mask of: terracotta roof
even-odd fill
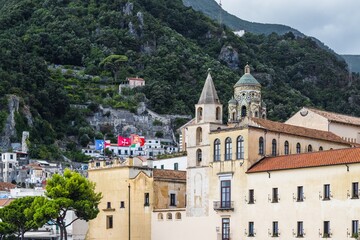
[[[154,180],[181,180],[186,181],[186,171],[167,170],[165,170],[167,169],[155,169],[154,168],[153,173]]]
[[[308,108],[309,110],[318,114],[326,118],[331,121],[348,124],[360,126],[360,118],[341,114],[332,112],[329,112],[313,108]]]
[[[249,124],[250,126],[261,127],[271,131],[279,132],[300,136],[307,137],[311,138],[324,140],[333,142],[337,142],[347,144],[350,146],[351,144],[340,137],[331,132],[307,128],[283,123],[257,118],[252,118]],[[251,124],[251,121],[255,123],[255,125]]]
[[[271,171],[281,170],[302,168],[315,167],[336,165],[343,164],[360,163],[360,148],[346,148],[348,149],[343,149],[322,151],[309,153],[298,154],[286,155],[275,157],[266,157],[261,160],[257,163],[252,166],[247,172],[248,173],[262,172]]]
[[[6,191],[12,189],[16,187],[16,185],[11,183],[5,182],[0,182],[0,191]]]
[[[14,198],[7,198],[3,199],[0,199],[0,207],[3,207],[8,206],[11,202],[15,200]]]

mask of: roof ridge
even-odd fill
[[[265,157],[252,166],[248,169],[247,173],[264,172],[269,171],[284,170],[304,168],[314,167],[329,166],[343,164],[360,163],[360,148],[347,148],[343,149],[339,149],[322,151],[312,152],[297,154],[285,155],[270,157]],[[282,159],[287,157],[287,160]]]
[[[258,125],[253,127],[261,127],[270,130],[276,131],[283,132],[294,135],[303,136],[330,141],[340,142],[343,143],[350,144],[350,143],[344,140],[339,136],[331,132],[316,129],[308,128],[302,126],[298,126],[280,122],[277,122],[265,119],[255,118],[251,118],[251,121]],[[269,126],[269,124],[271,124],[274,126]],[[287,129],[284,129],[286,125]],[[298,131],[301,130],[303,131]]]

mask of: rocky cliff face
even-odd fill
[[[164,138],[173,139],[173,131],[171,127],[172,120],[175,118],[181,118],[190,119],[192,116],[185,116],[175,115],[177,116],[161,115],[157,114],[147,109],[144,104],[139,104],[139,108],[136,114],[125,110],[100,107],[100,110],[92,116],[87,118],[88,121],[92,127],[99,131],[104,127],[111,128],[111,130],[115,135],[128,136],[135,133],[139,135],[145,136],[147,138],[155,138],[156,132],[161,132]]]
[[[7,151],[11,146],[11,139],[17,136],[16,127],[15,114],[19,112],[19,107],[21,99],[21,98],[15,95],[8,95],[8,109],[9,113],[3,130],[0,136],[0,150],[5,151]],[[33,122],[32,116],[31,114],[28,106],[24,106],[20,111],[25,117],[29,126],[32,126]]]
[[[238,67],[240,62],[238,52],[231,46],[224,46],[221,50],[221,51],[218,58],[220,59],[218,60],[224,61],[230,69],[237,70],[240,68]]]

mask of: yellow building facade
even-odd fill
[[[99,205],[100,212],[97,217],[89,222],[89,230],[86,239],[90,240],[95,239],[99,240],[122,239],[142,240],[151,239],[151,221],[153,210],[160,213],[170,211],[175,212],[173,218],[179,218],[178,212],[184,209],[185,205],[186,172],[169,170],[153,169],[143,166],[142,161],[134,157],[123,161],[119,159],[96,160],[89,163],[89,179],[96,184],[96,191],[103,193],[103,198]],[[167,214],[165,217],[171,218]]]

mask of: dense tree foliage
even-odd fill
[[[0,5],[0,102],[6,102],[6,94],[14,94],[24,98],[21,107],[30,106],[30,111],[34,119],[32,125],[24,118],[18,116],[19,131],[30,130],[30,150],[33,157],[57,159],[61,156],[59,140],[66,142],[60,147],[73,152],[67,156],[82,159],[74,148],[68,148],[75,139],[77,143],[85,145],[100,133],[89,128],[85,118],[93,113],[95,104],[127,109],[135,111],[138,101],[146,101],[149,108],[160,113],[193,114],[193,109],[199,98],[208,68],[212,68],[212,75],[222,103],[226,104],[233,94],[233,86],[243,73],[242,69],[247,62],[252,66],[252,73],[263,86],[263,94],[270,119],[284,120],[304,105],[315,106],[328,110],[356,115],[360,115],[359,74],[349,77],[346,64],[334,55],[322,49],[310,38],[299,38],[291,33],[280,36],[276,34],[262,35],[246,34],[243,38],[236,37],[226,26],[220,26],[215,22],[188,7],[183,6],[181,0],[135,0],[131,2],[124,0],[61,0],[9,0]],[[115,77],[121,80],[132,76],[138,76],[146,79],[146,86],[140,89],[135,89],[119,95],[112,79]],[[102,67],[110,56],[120,56],[128,58],[113,75]],[[231,69],[225,59],[219,57],[222,48],[229,46],[238,54],[238,62],[236,67]],[[6,109],[0,104],[0,128],[4,124],[7,114]],[[71,109],[70,104],[93,103],[88,109]]]
[[[0,209],[0,217],[1,221],[0,228],[2,234],[14,234],[20,239],[24,239],[24,233],[32,229],[36,229],[45,223],[41,221],[40,225],[33,220],[33,214],[28,214],[27,212],[29,207],[36,199],[36,197],[22,197],[24,198],[19,198],[10,203],[11,204],[4,208]]]
[[[23,197],[15,200],[5,207],[0,210],[0,238],[7,237],[14,235],[19,239],[24,239],[24,233],[30,230],[39,228],[45,224],[56,225],[60,228],[60,238],[67,240],[67,232],[66,228],[79,219],[87,221],[95,218],[99,212],[98,205],[102,197],[101,193],[95,193],[95,184],[78,173],[66,169],[63,175],[55,174],[48,180],[46,187],[45,197]],[[66,216],[70,210],[75,213],[75,218],[70,222],[66,222]]]
[[[45,194],[47,198],[38,198],[32,205],[34,220],[37,223],[42,225],[45,220],[49,224],[53,224],[58,226],[60,230],[60,238],[67,240],[67,227],[71,225],[75,221],[79,219],[85,220],[87,221],[95,218],[99,212],[98,205],[102,197],[100,193],[95,193],[95,184],[79,174],[66,169],[63,175],[55,174],[47,182]],[[76,218],[70,222],[66,222],[66,216],[69,211],[74,211]]]

